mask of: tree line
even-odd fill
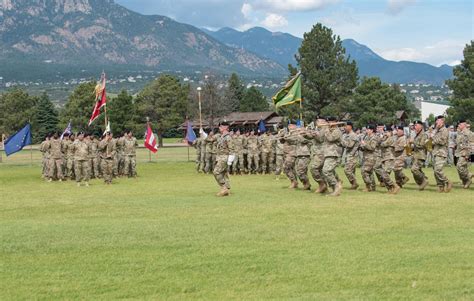
[[[398,85],[391,85],[384,83],[377,77],[369,77],[359,78],[356,62],[346,56],[340,37],[333,34],[331,29],[320,24],[316,24],[309,33],[305,33],[303,42],[296,56],[297,66],[288,65],[289,77],[295,75],[299,69],[302,74],[302,94],[304,98],[302,106],[294,105],[281,108],[278,113],[289,118],[298,118],[301,114],[306,122],[310,122],[317,116],[334,116],[340,118],[350,118],[359,128],[370,122],[396,123],[395,112],[404,110],[411,120],[418,118],[420,113],[401,91]],[[164,137],[182,136],[182,132],[177,129],[185,120],[198,118],[198,97],[196,88],[171,75],[162,75],[150,83],[134,97],[124,90],[108,101],[107,110],[113,133],[120,133],[126,129],[132,129],[139,137],[144,131],[146,122],[148,117],[160,140]],[[39,142],[47,133],[63,130],[70,121],[74,130],[83,130],[98,134],[104,129],[104,113],[90,127],[86,127],[96,98],[94,92],[95,80],[77,86],[69,96],[64,107],[59,109],[54,106],[47,94],[36,96],[29,95],[25,90],[14,88],[0,96],[0,134],[8,135],[20,129],[29,121],[32,125],[34,142]],[[216,126],[219,118],[232,112],[249,112],[273,110],[271,102],[255,87],[246,88],[237,74],[232,74],[223,89],[212,75],[207,76],[203,83],[201,95],[203,119],[212,127]],[[473,120],[474,112],[474,41],[464,49],[464,61],[454,69],[454,79],[447,81],[447,85],[454,91],[454,96],[451,100],[452,107],[448,110],[448,120],[454,122],[461,119]]]

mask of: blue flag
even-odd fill
[[[302,121],[299,119],[298,118],[296,125],[299,129],[300,128],[302,127]]]
[[[8,156],[15,153],[20,151],[26,146],[31,144],[31,127],[29,123],[25,126],[25,127],[13,135],[8,138],[4,143],[4,147],[6,155]]]
[[[258,128],[258,132],[261,133],[265,133],[266,131],[266,129],[265,124],[263,120],[260,120]]]
[[[197,138],[192,126],[191,122],[188,121],[187,125],[186,140],[189,145],[193,145],[192,144]]]
[[[65,135],[68,134],[69,136],[72,132],[72,126],[70,121],[68,125],[62,134],[60,138],[62,140],[63,140]]]

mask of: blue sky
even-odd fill
[[[116,0],[116,2],[132,10],[145,14],[155,14],[168,16],[178,21],[201,27],[216,29],[223,27],[231,27],[242,31],[258,25],[273,31],[287,32],[300,37],[316,23],[320,22],[332,28],[334,32],[344,38],[352,38],[366,45],[385,58],[398,61],[407,60],[429,63],[435,65],[460,63],[464,45],[474,38],[474,1],[465,0],[307,0],[148,0]]]

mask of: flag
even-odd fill
[[[279,91],[272,99],[274,104],[276,108],[287,105],[293,104],[297,102],[302,102],[301,91],[301,74],[300,72],[295,76],[286,84],[284,88]]]
[[[70,121],[66,128],[63,132],[60,138],[62,141],[64,137],[67,133],[68,134],[70,135],[72,132],[72,126]]]
[[[192,144],[197,138],[192,126],[191,122],[188,121],[187,123],[186,140],[189,145],[193,145]]]
[[[261,133],[265,133],[266,131],[266,129],[265,124],[263,120],[260,120],[258,128],[258,132]]]
[[[156,140],[151,128],[149,124],[147,127],[147,129],[146,136],[144,144],[144,146],[150,150],[151,152],[156,153],[158,149]]]
[[[298,119],[296,123],[296,126],[299,128],[304,127],[304,121],[303,121],[299,119]]]
[[[26,146],[31,144],[31,125],[28,123],[25,127],[13,135],[8,138],[4,143],[4,149],[7,156],[8,156],[15,153],[20,151]]]
[[[105,74],[102,74],[102,83],[98,83],[95,88],[95,94],[96,96],[95,101],[95,105],[88,126],[90,126],[94,120],[98,118],[100,114],[100,109],[104,106],[105,106],[107,101],[106,92],[106,79]]]

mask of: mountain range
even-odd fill
[[[287,65],[296,63],[294,57],[303,40],[287,33],[273,32],[258,27],[242,32],[229,28],[212,31],[177,22],[165,16],[139,14],[117,4],[112,0],[0,0],[0,77],[6,79],[23,80],[72,75],[81,72],[83,76],[95,75],[103,69],[125,72],[131,70],[153,70],[193,72],[198,71],[208,71],[226,74],[236,72],[245,76],[283,78],[287,75]],[[384,59],[365,46],[349,39],[342,42],[348,56],[356,60],[360,76],[378,76],[385,82],[441,84],[452,75],[452,66],[435,67],[428,64],[409,62],[395,62]]]
[[[359,69],[359,76],[379,76],[383,81],[391,83],[426,83],[438,85],[443,84],[445,80],[452,77],[452,67],[447,65],[436,67],[425,63],[421,63],[406,61],[397,62],[384,59],[369,48],[352,39],[344,39],[342,44],[346,50],[346,54],[356,61]],[[283,66],[290,64],[296,65],[295,55],[303,40],[299,38],[286,33],[276,32],[272,32],[260,27],[255,27],[243,32],[238,31],[234,29],[225,27],[217,31],[204,30],[210,35],[229,46],[248,50],[260,56],[276,62]]]

